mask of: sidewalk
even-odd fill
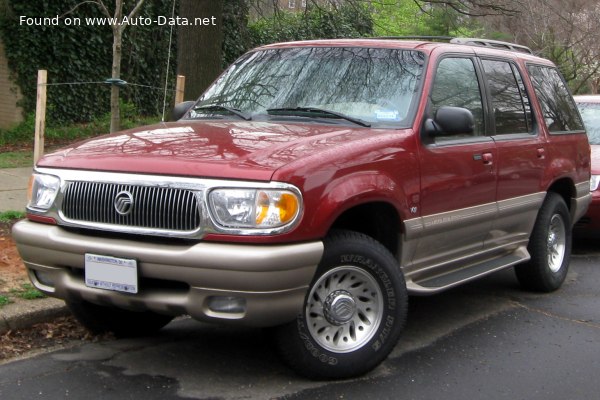
[[[27,167],[25,168],[16,168],[0,169],[0,212],[11,211],[25,211],[27,200],[27,191],[29,179],[32,171],[32,167]]]

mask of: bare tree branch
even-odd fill
[[[93,4],[99,6],[102,11],[107,17],[111,17],[110,12],[109,14],[108,10],[101,0],[87,0],[89,1],[84,1],[76,5],[71,9],[58,17],[62,18],[76,11],[77,9],[86,4]]]

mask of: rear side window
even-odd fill
[[[565,84],[558,71],[554,68],[545,66],[533,65],[529,65],[528,68],[535,91],[541,105],[544,119],[548,128],[551,133],[561,133],[585,130],[576,108],[575,104]]]
[[[520,75],[516,69],[509,62],[492,60],[482,60],[487,82],[491,93],[492,107],[495,123],[495,134],[499,135],[506,134],[531,133],[533,132],[531,109],[529,99],[526,92]]]

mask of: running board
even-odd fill
[[[413,281],[407,282],[407,289],[410,295],[425,295],[434,294],[451,288],[467,282],[515,265],[530,259],[530,255],[524,247],[510,254],[500,258],[497,258],[457,270],[444,274]]]

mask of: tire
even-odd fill
[[[170,322],[175,317],[160,314],[148,311],[142,312],[138,312],[126,310],[108,306],[101,306],[85,301],[67,302],[67,305],[71,312],[80,323],[90,331],[95,334],[100,334],[109,332],[118,337],[135,337],[151,335],[159,330]]]
[[[324,254],[307,294],[302,311],[294,321],[275,330],[275,341],[282,360],[300,375],[313,379],[344,379],[364,374],[380,364],[393,349],[403,329],[406,320],[408,297],[404,279],[397,262],[389,251],[381,244],[368,236],[354,232],[340,231],[326,237]]]
[[[549,192],[539,212],[529,243],[528,248],[531,258],[529,262],[515,267],[515,271],[519,282],[524,289],[539,292],[551,292],[560,288],[566,277],[570,261],[572,238],[572,225],[569,211],[564,200],[559,194]]]

